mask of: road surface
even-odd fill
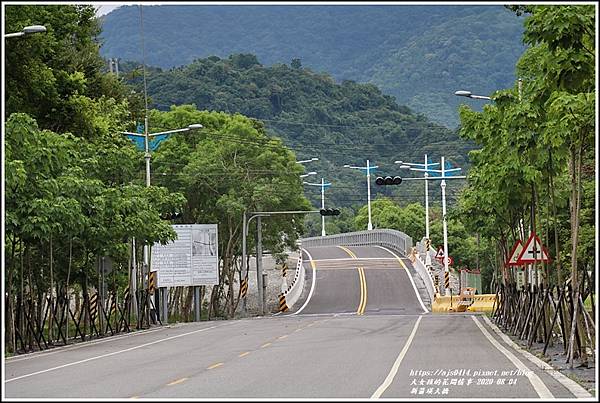
[[[488,399],[527,398],[542,399],[575,397],[592,400],[591,396],[567,381],[554,379],[553,372],[541,369],[501,338],[487,320],[476,314],[430,314],[424,307],[416,293],[406,269],[411,267],[408,259],[397,259],[390,251],[377,247],[325,247],[308,249],[304,255],[307,276],[303,298],[286,314],[248,319],[179,324],[13,358],[5,360],[5,398],[181,398],[185,399],[244,398],[306,399],[315,398],[467,398]]]

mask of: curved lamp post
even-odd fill
[[[310,172],[309,172],[305,174],[300,175],[299,174],[300,178],[304,178],[308,176],[315,175],[318,173],[316,171],[312,171]]]
[[[474,99],[482,99],[491,100],[491,98],[487,96],[475,95],[470,92],[470,91],[463,90],[459,90],[454,92],[454,94],[458,96],[462,96]]]
[[[36,33],[43,33],[47,31],[46,27],[42,25],[34,25],[32,26],[28,26],[23,28],[22,31],[14,33],[5,34],[4,36],[5,38],[22,36],[24,35]]]
[[[295,162],[300,164],[314,161],[318,161],[318,158],[314,157],[313,158],[305,160],[297,161]]]

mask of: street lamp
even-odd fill
[[[431,172],[441,173],[441,177],[430,178],[433,179],[441,179],[442,199],[443,227],[444,251],[444,271],[445,273],[449,271],[448,265],[449,259],[448,245],[447,238],[447,225],[446,202],[446,195],[445,191],[446,185],[445,179],[462,179],[466,177],[462,176],[446,176],[446,173],[453,172],[461,170],[461,168],[445,169],[444,157],[442,155],[441,160],[441,169],[437,170],[425,168],[409,168],[414,171]],[[440,283],[440,288],[444,289],[444,283],[442,280]],[[449,291],[445,289],[446,293]],[[425,181],[429,180],[429,178]]]
[[[413,170],[413,167],[424,167],[425,170],[424,175],[425,178],[428,178],[429,174],[428,173],[428,168],[431,166],[439,165],[439,163],[434,163],[428,162],[427,154],[425,154],[425,164],[417,163],[409,163],[401,161],[395,161],[396,164],[401,164],[400,168]],[[428,241],[430,239],[429,232],[429,210],[428,205],[429,207],[428,198],[428,180],[425,180],[425,201],[426,223],[426,232],[425,236]]]
[[[474,99],[482,99],[491,100],[491,98],[487,96],[475,95],[470,92],[471,91],[460,90],[459,91],[455,91],[455,95],[460,96],[462,96]]]
[[[295,162],[300,164],[314,161],[318,161],[318,158],[314,157],[313,158],[306,160],[297,161]]]
[[[310,171],[312,172],[308,172],[307,174],[300,175],[300,178],[302,178],[313,175],[315,175],[318,173],[315,171]]]
[[[203,128],[203,125],[198,123],[187,125],[189,127],[153,133],[148,133],[148,119],[146,114],[145,120],[144,133],[120,132],[122,134],[129,135],[127,136],[143,137],[144,141],[146,169],[146,187],[150,187],[150,162],[151,156],[149,148],[149,143],[150,137],[154,137],[163,135]],[[149,272],[149,245],[145,244],[143,249],[144,267],[144,272]],[[137,289],[137,280],[132,281],[131,290],[134,296]],[[167,319],[166,312],[167,314],[166,304],[163,304],[163,321]],[[131,278],[136,279],[136,275]],[[157,302],[159,297],[157,293]]]
[[[365,170],[367,178],[367,186],[368,206],[368,225],[367,229],[372,230],[371,210],[370,197],[370,171],[378,168],[378,166],[371,166],[369,165],[369,161],[367,158],[366,163],[366,167],[350,166],[352,165],[346,164],[343,166],[346,168]]]
[[[32,26],[28,26],[23,28],[22,31],[14,33],[5,34],[4,37],[6,38],[11,37],[15,37],[36,33],[42,33],[47,31],[46,27],[42,25],[34,25]]]
[[[324,183],[324,178],[322,178],[321,183],[313,183],[305,182],[304,180],[303,184],[307,185],[316,186],[320,186],[321,188],[321,209],[325,209],[324,198],[324,189],[327,187],[331,186],[331,183]],[[324,215],[321,216],[322,220],[322,236],[326,236],[325,229],[325,220]]]

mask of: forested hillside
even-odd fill
[[[500,5],[480,6],[345,5],[341,6],[239,6],[165,5],[143,7],[147,64],[167,68],[189,64],[195,59],[216,56],[223,58],[236,53],[253,53],[267,66],[279,63],[289,64],[293,58],[316,72],[328,72],[337,81],[350,80],[375,83],[386,94],[396,97],[397,101],[427,115],[429,119],[453,128],[458,125],[457,105],[467,100],[452,95],[456,89],[469,89],[476,93],[489,94],[498,89],[512,86],[515,79],[513,66],[525,49],[520,39],[523,31],[522,19]],[[137,5],[118,8],[104,17],[101,54],[106,57],[141,61],[140,13]],[[472,103],[479,108],[481,103]]]
[[[466,167],[468,142],[459,139],[456,133],[430,121],[422,115],[415,114],[407,107],[398,105],[392,97],[384,95],[375,85],[345,81],[337,85],[329,75],[316,73],[306,68],[278,64],[271,67],[262,66],[253,54],[237,54],[223,60],[215,56],[195,61],[190,65],[163,71],[155,67],[147,70],[147,85],[152,107],[167,111],[172,105],[195,104],[200,109],[238,113],[264,121],[270,135],[281,137],[286,145],[293,149],[299,159],[318,157],[319,161],[306,164],[306,171],[318,171],[318,175],[306,178],[311,182],[319,181],[322,176],[334,186],[328,193],[328,199],[339,206],[362,205],[366,202],[366,186],[365,175],[356,170],[344,168],[345,164],[364,165],[369,158],[371,165],[379,165],[378,175],[408,175],[394,164],[395,160],[422,161],[426,152],[435,162],[443,155],[453,164]],[[410,182],[390,189],[379,189],[373,185],[373,195],[380,192],[404,202],[423,199],[422,186],[417,186],[418,192]],[[137,63],[123,63],[124,75],[142,92],[143,82]],[[315,205],[320,198],[317,188],[307,187],[307,193],[312,193]]]

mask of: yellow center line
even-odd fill
[[[288,337],[288,335],[285,335],[278,337],[279,340],[284,339]]]
[[[357,311],[357,315],[363,315],[366,308],[367,298],[367,293],[366,278],[363,267],[358,267],[357,270],[358,270],[360,286],[360,300],[359,305]],[[349,254],[353,259],[359,259],[352,251],[347,248],[342,246],[337,246],[342,249]]]
[[[138,396],[133,396],[129,399],[137,399],[140,397]]]
[[[359,274],[361,277],[361,290],[362,302],[362,306],[359,306],[359,309],[357,313],[361,315],[364,314],[366,308],[367,298],[367,293],[366,278],[363,267],[362,267],[360,268],[359,269]]]
[[[223,363],[221,362],[219,363],[217,363],[208,367],[207,369],[210,370],[218,367],[223,365]]]
[[[299,328],[294,331],[294,332],[298,332],[302,330],[302,328]]]
[[[245,353],[241,353],[238,357],[243,357],[251,353],[249,352],[243,352]]]
[[[273,343],[269,342],[267,343],[265,343],[265,344],[260,347],[263,348],[267,347]]]
[[[185,377],[183,378],[182,378],[167,384],[167,386],[170,386],[178,384],[183,382],[187,380],[189,378]]]

